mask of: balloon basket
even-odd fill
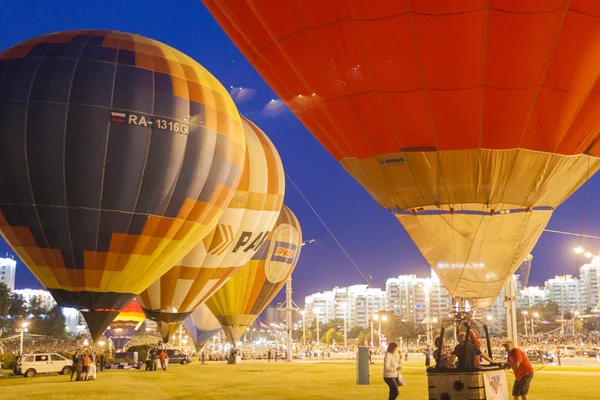
[[[444,369],[428,368],[427,371],[428,380],[429,400],[503,400],[508,399],[508,387],[505,370],[495,366],[472,369],[466,369],[462,370],[452,369]]]

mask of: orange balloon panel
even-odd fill
[[[241,1],[203,0],[204,4],[250,62],[308,129],[382,206],[392,210],[453,296],[474,298],[479,306],[491,303],[506,279],[531,251],[555,208],[600,168],[600,133],[600,1],[538,0],[412,0],[407,2],[391,0],[338,0]]]

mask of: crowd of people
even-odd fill
[[[76,377],[75,381],[81,381],[96,380],[98,367],[103,372],[105,362],[105,358],[104,354],[97,355],[91,348],[87,348],[80,351],[78,350],[73,354],[72,361],[72,367],[70,380],[73,381],[73,377]]]

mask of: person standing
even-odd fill
[[[513,341],[506,341],[502,346],[508,352],[507,362],[503,364],[505,368],[511,367],[515,376],[515,380],[512,393],[514,400],[528,400],[528,393],[533,376],[534,371],[530,362],[526,355],[522,350],[515,347]]]
[[[83,356],[82,361],[82,374],[81,379],[84,381],[88,380],[88,375],[89,373],[91,360],[89,356],[88,356],[86,352]]]
[[[398,345],[394,342],[392,342],[388,345],[383,364],[384,364],[383,375],[385,383],[389,386],[389,395],[388,400],[395,400],[399,394],[398,388],[404,384],[400,379],[401,377],[400,373],[401,367],[400,368],[401,358],[398,352]]]
[[[80,370],[78,365],[80,361],[79,358],[79,353],[77,350],[72,357],[72,364],[71,375],[70,380],[73,381],[73,375],[76,374],[76,381],[80,380]]]
[[[99,361],[100,359],[100,371],[102,372],[104,370],[105,362],[105,355],[103,352],[100,356]]]
[[[424,350],[425,358],[425,366],[428,367],[430,366],[431,362],[431,350],[430,345],[427,345],[425,351]]]
[[[162,371],[166,371],[167,367],[166,361],[167,359],[167,355],[165,350],[163,349],[161,350],[159,355],[161,367],[164,370]]]
[[[561,365],[561,361],[560,357],[561,353],[560,347],[557,347],[556,354],[559,367]]]
[[[494,360],[490,357],[482,352],[476,345],[469,341],[466,341],[466,332],[460,332],[457,337],[459,343],[455,347],[451,361],[452,365],[457,358],[458,360],[458,368],[461,369],[478,368],[479,366],[477,360],[478,356],[480,356],[493,364]]]

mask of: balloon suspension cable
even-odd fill
[[[588,165],[586,177],[583,204],[581,224],[580,235],[580,241],[579,246],[582,247],[583,243],[583,237],[585,221],[586,209],[588,194],[588,188],[590,169],[590,159],[588,156]],[[578,254],[576,260],[574,277],[578,277],[579,275],[578,270],[580,255]]]
[[[285,175],[290,182],[298,192],[303,199],[333,239],[341,250],[367,283],[371,288],[373,287],[371,281],[367,277],[362,271],[357,264],[345,249],[315,209],[309,201],[289,175],[285,171]]]

